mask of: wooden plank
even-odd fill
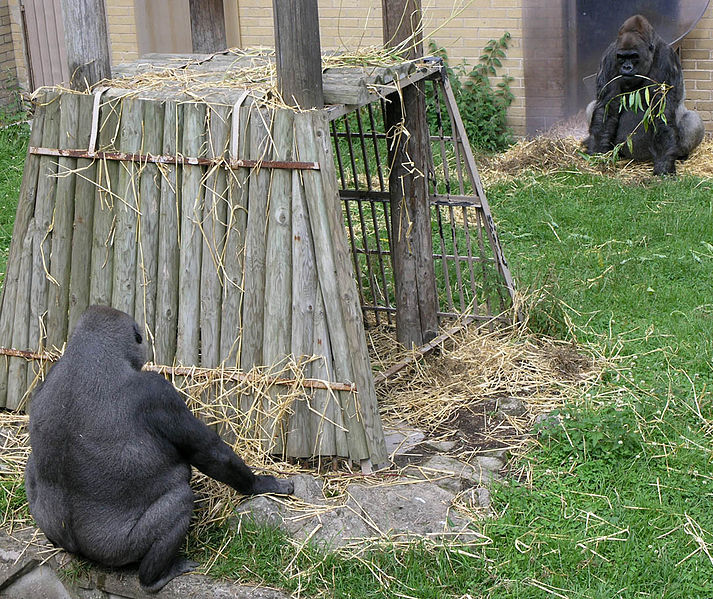
[[[129,162],[120,165],[116,192],[117,196],[114,201],[116,220],[113,247],[114,251],[112,293],[111,305],[117,309],[133,315],[135,307],[137,256],[137,241],[140,218],[139,195],[139,165]],[[119,148],[121,152],[139,152],[141,145],[143,108],[142,101],[126,97],[122,103]]]
[[[202,242],[200,227],[204,197],[203,171],[201,166],[184,166],[181,190],[180,251],[177,345],[176,358],[179,363],[185,365],[195,365],[199,364],[200,308],[200,273]],[[197,156],[204,150],[206,105],[197,103],[187,103],[183,108],[182,153],[191,156]]]
[[[70,76],[70,83],[73,89],[84,90],[103,79],[111,78],[111,61],[109,49],[104,0],[61,0],[68,64]]]
[[[197,53],[209,53],[221,51],[227,47],[226,38],[225,20],[223,6],[223,0],[189,0],[190,20],[193,51]]]
[[[324,106],[321,66],[321,55],[319,29],[318,0],[302,0],[298,2],[291,0],[273,0],[274,31],[276,55],[276,64],[279,92],[286,104],[299,106],[304,109]]]
[[[359,340],[350,340],[342,306],[344,300],[343,293],[349,293],[352,287],[341,290],[336,276],[339,268],[344,267],[335,253],[333,245],[334,240],[343,236],[343,223],[335,230],[329,212],[338,210],[341,216],[339,201],[326,195],[321,171],[314,176],[304,176],[305,195],[308,205],[310,225],[316,250],[317,270],[325,308],[330,341],[333,351],[335,374],[338,379],[344,381],[357,381],[350,353],[354,350],[354,346]],[[331,145],[328,129],[317,131],[317,123],[312,112],[295,115],[295,134],[297,150],[301,157],[310,156],[317,160],[321,153],[320,143]],[[365,433],[354,403],[344,396],[343,414],[348,431],[349,457],[356,462],[370,457]],[[336,186],[336,172],[334,181]]]
[[[202,236],[203,242],[202,253],[200,298],[201,358],[201,365],[205,367],[216,367],[220,362],[222,285],[221,283],[225,244],[227,204],[227,188],[226,169],[221,165],[217,164],[207,173],[205,185],[206,189],[202,218]],[[208,108],[208,158],[227,158],[228,150],[230,124],[228,107],[214,106]]]
[[[18,203],[9,250],[6,270],[3,281],[3,289],[0,298],[0,344],[9,347],[12,343],[13,330],[15,325],[14,314],[18,289],[18,280],[21,274],[21,261],[20,256],[27,231],[34,212],[40,161],[39,157],[28,154],[25,160],[22,182],[18,198]],[[34,115],[30,137],[30,143],[41,143],[46,108],[41,102],[37,107]],[[0,361],[0,408],[6,405],[7,398],[8,370],[9,364],[12,360],[3,357]]]
[[[32,290],[33,246],[33,241],[35,234],[35,222],[33,218],[29,225],[19,253],[16,255],[21,267],[17,285],[16,300],[13,312],[14,324],[12,335],[12,347],[24,349],[28,347],[29,324],[29,316],[27,308],[29,303]],[[27,378],[28,371],[32,371],[25,359],[15,358],[10,361],[8,376],[6,405],[7,409],[18,409],[22,402],[23,397],[28,387]]]
[[[161,179],[161,174],[157,165],[148,163],[141,165],[136,175],[140,177],[138,201],[137,207],[140,214],[138,225],[138,237],[134,315],[136,321],[145,333],[149,349],[148,360],[154,360],[156,305],[158,270],[158,251]],[[148,101],[143,103],[143,134],[141,144],[141,152],[153,153],[157,154],[163,151],[164,104]]]
[[[263,363],[276,373],[283,368],[291,351],[292,260],[292,177],[289,171],[273,171],[269,194],[266,236],[265,263],[265,278],[263,340]],[[293,151],[293,124],[294,112],[290,110],[277,110],[274,115],[272,133],[274,157],[281,160],[291,160]],[[277,439],[276,453],[283,453],[282,439],[284,435],[278,433],[287,426],[288,422],[277,422],[269,421],[267,427]],[[271,413],[278,396],[276,391],[271,391],[270,396],[273,404],[267,413]],[[293,434],[298,431],[289,431]]]
[[[50,283],[48,292],[47,321],[47,348],[60,348],[67,339],[68,323],[69,289],[71,258],[71,243],[73,232],[73,225],[76,177],[73,171],[77,168],[77,161],[70,158],[59,158],[58,174],[52,224],[50,271]],[[79,95],[66,93],[60,97],[60,127],[59,146],[76,147],[79,111]]]
[[[237,367],[239,363],[239,356],[241,333],[241,306],[243,295],[243,269],[247,215],[249,176],[249,169],[240,169],[231,173],[228,179],[228,210],[226,216],[226,233],[224,254],[223,289],[221,320],[221,344],[220,355],[227,367]],[[237,108],[231,115],[231,120],[238,122],[232,126],[231,141],[239,156],[248,156],[250,144],[249,127],[249,108]]]
[[[261,169],[255,169],[250,172],[250,179],[248,191],[248,205],[245,240],[244,276],[240,368],[247,371],[257,365],[263,365],[263,340],[265,277],[265,231],[267,216],[270,173]],[[271,152],[268,123],[272,115],[268,112],[255,109],[250,114],[250,158],[268,157]]]
[[[365,337],[363,320],[347,243],[345,238],[327,115],[323,112],[296,115],[295,128],[300,156],[319,161],[322,169],[319,173],[305,173],[304,180],[315,247],[321,248],[317,255],[318,272],[323,294],[335,364],[335,370],[339,379],[355,382],[359,391],[358,403],[353,395],[341,398],[347,402],[342,405],[351,460],[371,459],[374,464],[383,463],[387,457]]]
[[[97,172],[97,162],[89,159],[78,159],[77,164],[78,174],[76,178],[75,189],[73,227],[70,272],[68,330],[69,334],[73,330],[79,318],[89,305],[90,289],[90,269],[91,259],[94,210],[94,201],[96,190],[95,183]],[[77,147],[88,147],[92,125],[91,121],[94,98],[90,95],[81,95],[79,99],[79,127],[77,139]]]
[[[51,233],[53,210],[57,185],[57,160],[44,156],[40,162],[34,218],[35,224],[33,237],[31,294],[29,298],[29,325],[26,349],[39,349],[44,348],[46,324],[44,319],[47,311],[48,285],[47,276],[50,266]],[[48,145],[55,145],[59,143],[60,110],[60,102],[58,97],[48,105],[43,128],[42,143]],[[28,386],[35,377],[31,367],[28,371]],[[16,306],[15,320],[22,319],[22,312],[18,314],[20,306]]]
[[[154,360],[160,364],[173,364],[176,353],[178,307],[178,288],[180,255],[179,246],[179,215],[181,211],[181,203],[177,191],[182,183],[178,173],[178,165],[161,165],[159,210],[157,290],[154,338]],[[162,144],[163,153],[175,154],[182,136],[182,106],[174,102],[165,102]]]
[[[291,250],[292,257],[291,292],[291,352],[297,361],[313,356],[315,322],[315,305],[317,301],[317,280],[314,250],[303,186],[299,173],[293,172],[291,180],[292,187],[291,200],[292,229]],[[304,401],[297,400],[293,405],[292,412],[288,425],[286,453],[289,457],[304,458],[311,457],[323,432],[319,424],[324,423],[324,432],[333,431],[333,425],[310,412],[308,401],[316,409],[317,405],[326,405],[324,392],[315,392],[306,396]],[[313,373],[313,363],[309,362],[303,367],[304,377],[310,377]],[[332,451],[328,455],[334,455],[333,447],[329,447]]]
[[[94,201],[92,244],[90,274],[90,304],[110,305],[112,297],[113,271],[113,237],[116,201],[114,195],[118,188],[118,174],[119,164],[111,161],[101,160],[97,165],[97,182]],[[113,150],[120,133],[120,121],[121,99],[110,99],[101,104],[98,142],[100,150]]]

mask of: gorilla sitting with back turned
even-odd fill
[[[140,329],[129,315],[105,306],[92,306],[80,318],[63,355],[32,399],[29,429],[32,452],[26,468],[26,488],[31,512],[40,528],[55,545],[104,565],[117,567],[139,562],[139,579],[146,592],[156,592],[172,579],[197,565],[179,556],[193,510],[193,495],[189,485],[191,466],[245,494],[268,493],[292,494],[293,482],[255,474],[210,428],[193,416],[171,384],[159,374],[140,371],[147,358]]]
[[[621,27],[616,41],[611,44],[604,53],[596,79],[597,99],[588,106],[587,113],[590,117],[589,137],[585,141],[587,154],[606,153],[622,143],[621,156],[643,161],[653,161],[655,175],[675,174],[675,159],[686,159],[690,152],[701,143],[704,133],[704,128],[700,115],[684,107],[684,84],[680,62],[675,52],[655,31],[647,19],[640,15],[635,15],[626,20]],[[665,98],[665,120],[658,118],[646,129],[641,124],[644,113],[631,110],[620,110],[619,101],[621,96],[655,83],[665,83],[671,86]],[[632,151],[627,147],[626,140],[632,134]],[[654,88],[649,92],[653,101]]]

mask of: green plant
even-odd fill
[[[491,79],[495,77],[502,65],[511,35],[507,32],[498,40],[490,40],[486,45],[477,65],[471,68],[464,61],[454,67],[450,66],[446,50],[438,45],[432,39],[429,43],[429,52],[442,59],[471,145],[478,150],[490,153],[505,150],[513,141],[513,135],[507,124],[507,109],[515,98],[509,86],[513,78],[506,75],[493,87]],[[444,129],[444,133],[450,133],[450,122],[438,122],[438,111],[434,110],[435,98],[428,97],[429,108],[428,113],[429,124],[433,134],[437,134],[440,124]]]

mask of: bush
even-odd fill
[[[507,109],[515,98],[510,89],[511,77],[505,75],[493,89],[491,78],[497,76],[497,71],[502,65],[501,59],[505,57],[511,35],[507,32],[498,40],[490,40],[485,47],[478,64],[470,69],[465,61],[454,67],[449,66],[447,52],[433,41],[429,41],[429,50],[432,55],[439,57],[443,60],[466,131],[472,147],[482,152],[492,153],[504,150],[513,143],[513,135],[507,124]],[[437,116],[434,111],[429,110],[429,124],[432,134],[437,134],[438,130]],[[434,97],[429,97],[428,102],[431,107],[434,101]],[[448,134],[450,127],[446,121],[444,128]]]

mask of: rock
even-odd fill
[[[511,416],[522,416],[526,411],[526,407],[523,401],[516,397],[506,397],[498,400],[497,407],[497,411],[498,411]]]
[[[475,491],[477,491],[478,503],[481,508],[485,508],[489,510],[491,505],[491,494],[489,489],[485,487],[480,487]]]
[[[484,471],[488,471],[492,473],[497,473],[503,468],[504,464],[503,460],[496,457],[485,456],[483,455],[479,455],[474,458],[473,465],[477,465],[480,469]]]
[[[425,481],[379,486],[368,486],[357,484],[348,485],[347,492],[349,496],[347,504],[363,517],[373,534],[390,536],[399,535],[437,535],[453,531],[462,531],[468,527],[469,521],[450,510],[454,494],[430,482]]]
[[[455,494],[472,487],[487,484],[493,477],[492,473],[478,465],[472,465],[447,456],[435,456],[418,466],[410,466],[403,472],[409,475],[428,480],[442,488]]]
[[[421,443],[425,438],[423,431],[411,427],[405,423],[398,423],[392,427],[385,426],[384,431],[387,453],[390,456],[408,453],[412,449]]]
[[[55,572],[51,567],[43,565],[38,565],[21,575],[16,580],[0,591],[0,595],[5,599],[19,599],[40,598],[63,599],[72,599],[72,597],[63,584]]]
[[[445,440],[441,441],[432,441],[428,441],[426,444],[436,452],[441,453],[447,453],[451,451],[458,446],[458,442],[456,441]]]

